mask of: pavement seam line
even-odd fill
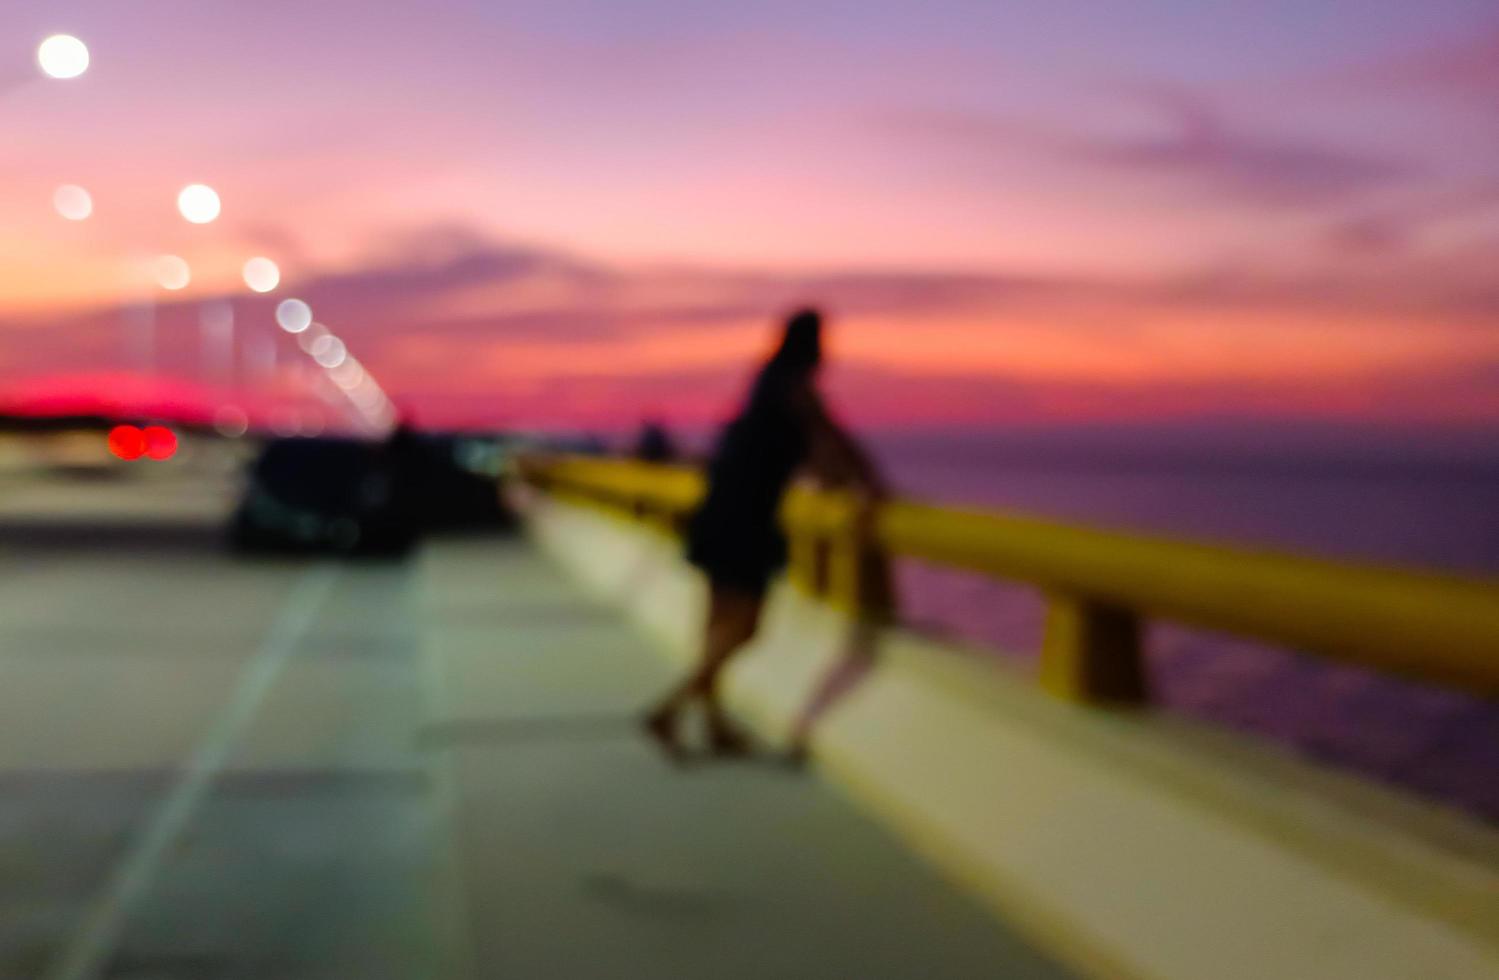
[[[100,977],[117,946],[134,905],[149,891],[169,850],[204,801],[264,699],[318,615],[342,568],[335,565],[318,565],[299,578],[259,646],[238,675],[229,700],[180,769],[177,779],[144,828],[115,868],[103,890],[96,897],[70,941],[46,975],[46,980],[93,980]]]
[[[445,939],[453,946],[444,960],[455,980],[470,980],[477,975],[466,879],[462,859],[461,802],[455,747],[436,746],[423,752],[435,790],[437,818],[441,823],[442,856],[438,871],[438,884],[452,913]],[[416,651],[419,661],[422,698],[428,717],[436,721],[446,716],[448,676],[438,652],[433,649],[432,635],[435,625],[432,619],[431,585],[427,562],[430,556],[424,553],[420,583],[420,629]]]

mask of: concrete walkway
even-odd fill
[[[458,846],[478,974],[487,977],[613,977],[816,978],[1063,977],[978,906],[943,882],[815,777],[768,760],[675,768],[662,760],[634,728],[636,712],[671,679],[662,661],[611,612],[592,605],[524,546],[471,542],[433,546],[426,558],[426,634],[444,692],[441,718],[425,729],[423,742],[448,757],[456,777]]]
[[[0,548],[7,571],[0,582],[0,976],[8,980],[283,978],[393,978],[457,976],[456,903],[444,877],[448,822],[437,802],[432,760],[413,739],[430,714],[410,605],[411,573],[405,568],[229,562],[211,534],[181,535],[147,549],[117,528],[97,527],[70,540],[63,552],[38,543]],[[86,546],[95,533],[108,543],[103,551]]]
[[[0,980],[123,980],[681,977],[1055,977],[1061,975],[812,776],[757,762],[678,770],[661,761],[633,728],[636,709],[669,678],[661,660],[612,613],[590,605],[520,541],[437,542],[410,565],[239,562],[220,552],[208,502],[156,488],[113,521],[52,507],[42,518],[15,524],[20,508],[0,502],[0,690]]]

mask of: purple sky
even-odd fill
[[[1499,420],[1499,11],[1479,2],[1143,3],[1105,7],[1038,2],[822,3],[645,3],[63,2],[13,0],[0,9],[0,338],[0,401],[75,389],[144,372],[218,400],[282,394],[308,382],[303,356],[238,280],[244,259],[265,254],[284,271],[276,297],[302,296],[403,406],[432,421],[542,421],[628,426],[647,410],[689,424],[722,415],[787,304],[820,301],[835,315],[833,391],[854,418],[870,425],[1231,417],[1479,425]],[[207,367],[200,306],[223,296],[237,304],[235,391]],[[66,83],[39,77],[34,46],[54,31],[83,37],[94,56],[88,75]],[[178,187],[200,180],[219,189],[225,214],[211,226],[187,226],[171,206]],[[158,316],[150,368],[122,323],[121,307],[151,301]],[[51,210],[52,190],[64,182],[88,187],[96,208],[87,222],[64,222]],[[167,295],[144,272],[161,253],[188,260],[193,284]],[[278,343],[275,369],[252,350]]]

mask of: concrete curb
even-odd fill
[[[883,630],[874,645],[878,663],[816,726],[813,745],[820,768],[933,862],[1074,967],[1093,976],[1233,980],[1266,978],[1470,978],[1499,975],[1499,834],[1460,816],[1300,762],[1257,743],[1150,713],[1118,714],[1080,708],[1043,697],[1030,680],[927,639]],[[690,659],[701,617],[701,587],[671,539],[598,511],[536,497],[526,509],[535,540],[596,594],[627,610],[678,661]],[[775,594],[755,649],[734,666],[728,688],[735,707],[769,739],[783,739],[821,678],[849,656],[850,622],[784,588]]]

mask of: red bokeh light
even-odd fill
[[[136,460],[147,451],[147,442],[145,434],[137,427],[130,425],[121,425],[113,427],[108,436],[108,448],[118,458],[125,460]]]
[[[154,425],[145,427],[143,433],[145,454],[155,460],[163,460],[173,457],[178,447],[178,440],[175,434],[169,429],[163,426]]]

